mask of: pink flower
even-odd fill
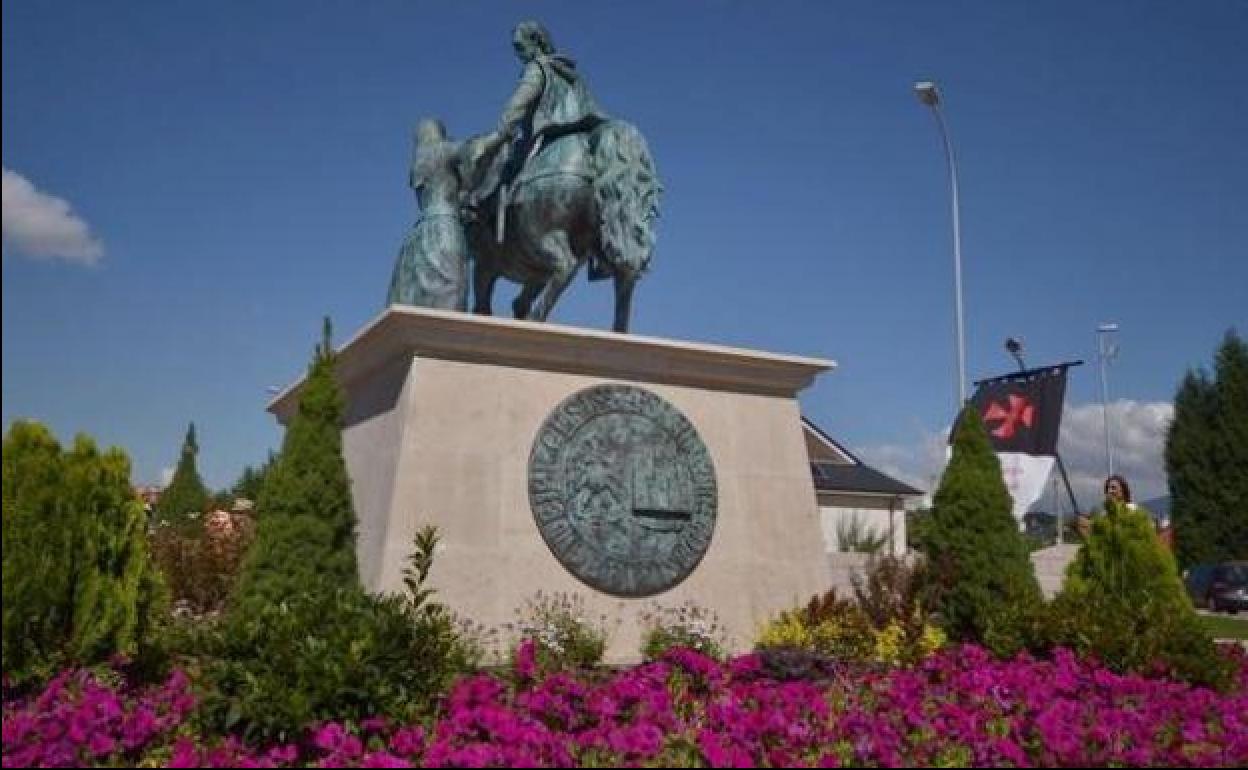
[[[365,755],[360,762],[359,767],[370,768],[402,768],[413,767],[410,763],[401,758],[385,752],[374,752]]]
[[[191,768],[200,766],[199,754],[193,742],[189,738],[183,737],[179,737],[174,744],[173,752],[168,767],[173,768]]]
[[[334,722],[323,724],[316,730],[313,737],[313,745],[320,750],[328,752],[337,750],[347,738],[347,732],[341,724]]]
[[[538,672],[536,650],[536,644],[534,640],[526,638],[518,646],[515,653],[513,667],[516,678],[521,682],[530,682],[536,678]]]
[[[402,756],[417,756],[423,751],[425,738],[424,730],[418,726],[413,727],[405,727],[397,731],[391,738],[389,744],[390,751]]]

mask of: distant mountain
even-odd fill
[[[1171,506],[1171,498],[1168,496],[1164,496],[1141,502],[1140,505],[1154,514],[1154,516],[1161,518],[1170,518]]]

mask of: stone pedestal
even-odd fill
[[[430,578],[440,600],[468,619],[496,627],[515,620],[515,610],[536,592],[575,592],[586,598],[593,616],[605,612],[616,624],[607,660],[626,661],[638,658],[638,613],[657,602],[669,607],[691,600],[718,613],[728,631],[730,647],[745,649],[768,614],[803,601],[827,588],[828,570],[796,394],[834,364],[827,361],[419,308],[392,307],[341,348],[338,372],[349,402],[343,442],[358,520],[359,563],[364,586],[375,591],[401,591],[401,572],[418,527],[436,524],[443,540]],[[534,440],[547,417],[567,396],[600,384],[626,384],[649,390],[677,408],[695,427],[714,463],[718,501],[716,523],[708,551],[690,575],[672,590],[644,599],[620,599],[594,590],[566,571],[541,537],[530,504],[527,469]],[[285,425],[297,405],[299,382],[274,399],[269,408]]]

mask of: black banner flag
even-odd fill
[[[1055,366],[1032,369],[981,381],[970,402],[982,419],[1002,466],[1003,476],[1014,502],[1014,515],[1020,522],[1027,510],[1040,496],[1055,463],[1066,385],[1067,370],[1072,364],[1062,364]]]

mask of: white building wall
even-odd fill
[[[889,498],[884,498],[881,502],[873,506],[858,504],[831,504],[820,499],[820,518],[826,552],[837,553],[841,550],[838,534],[841,527],[847,527],[856,519],[860,522],[863,530],[877,533],[891,540],[891,553],[897,556],[904,556],[906,549],[906,532],[905,511],[901,504],[897,503],[891,513],[888,508]],[[887,544],[884,551],[890,550]]]

